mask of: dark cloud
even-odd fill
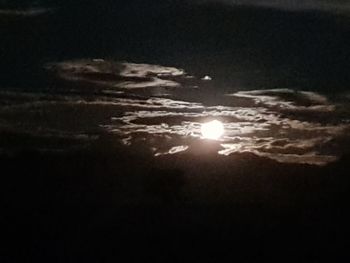
[[[333,11],[337,11],[341,12],[350,11],[350,5],[349,1],[338,0],[327,1],[329,0],[201,0],[203,1],[197,0],[196,3],[215,2],[220,2],[232,5],[251,6],[256,6],[274,8],[286,10],[294,10],[292,11],[301,10],[312,10]]]

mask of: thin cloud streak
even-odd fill
[[[48,13],[52,12],[55,10],[48,8],[33,8],[29,9],[18,10],[8,9],[0,9],[0,16],[19,16],[28,17],[44,15]]]

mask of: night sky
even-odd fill
[[[325,90],[344,89],[349,81],[349,22],[347,1],[170,1],[140,1],[134,0],[129,2],[111,1],[80,1],[53,2],[42,6],[38,0],[31,5],[31,1],[5,1],[2,5],[7,12],[3,17],[11,17],[10,25],[1,27],[3,58],[0,66],[9,72],[5,80],[19,82],[10,66],[27,73],[35,66],[41,67],[43,61],[58,60],[75,57],[112,57],[121,60],[128,60],[177,66],[195,71],[213,73],[224,82],[239,81],[248,86],[258,87],[278,86],[307,89],[321,89]],[[10,15],[9,6],[15,10],[27,10],[28,15]],[[37,16],[34,11],[40,11],[44,12]],[[49,8],[46,15],[43,8]],[[261,72],[256,76],[257,71]]]
[[[7,244],[0,252],[0,262],[108,262],[156,259],[166,262],[171,259],[214,262],[247,260],[251,262],[265,262],[275,258],[280,262],[322,262],[347,262],[348,216],[350,154],[350,2],[346,0],[113,0],[0,0],[0,189],[2,213],[0,220],[5,227],[1,233]]]

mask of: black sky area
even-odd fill
[[[19,82],[18,75],[30,77],[41,67],[43,62],[81,57],[109,57],[121,60],[137,61],[168,64],[185,68],[196,73],[209,73],[221,80],[223,85],[238,85],[250,87],[285,87],[328,90],[337,89],[345,89],[350,79],[348,69],[350,65],[349,58],[350,33],[348,24],[349,18],[344,14],[338,14],[317,10],[308,10],[291,12],[279,9],[265,8],[253,6],[234,6],[216,2],[207,2],[200,4],[196,2],[179,0],[157,1],[105,1],[84,1],[46,2],[46,6],[53,7],[53,11],[41,16],[25,17],[1,17],[1,30],[2,39],[1,46],[2,56],[1,69],[7,73],[5,78],[8,84]]]

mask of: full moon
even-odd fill
[[[223,123],[217,120],[213,120],[213,121],[206,123],[202,124],[201,129],[201,131],[203,138],[215,140],[219,139],[223,134],[224,132],[224,128]]]

